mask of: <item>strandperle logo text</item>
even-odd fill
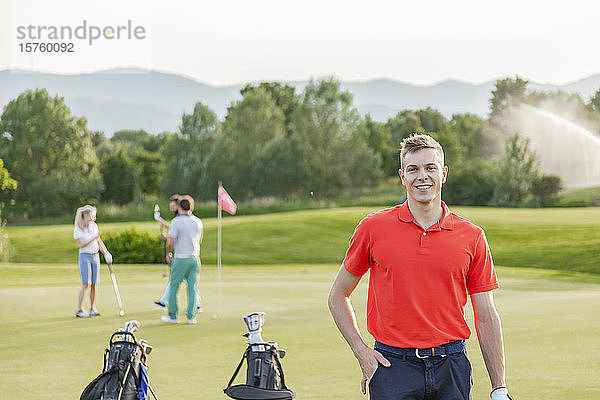
[[[125,25],[106,25],[104,26],[90,25],[85,18],[81,25],[74,26],[65,25],[61,26],[47,25],[39,25],[17,26],[17,40],[24,40],[40,41],[49,40],[71,40],[75,39],[86,40],[91,47],[96,40],[142,40],[146,38],[146,31],[143,25],[134,25],[130,19]]]

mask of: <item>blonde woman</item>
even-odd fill
[[[79,257],[78,261],[80,270],[82,284],[78,298],[78,310],[75,317],[84,318],[100,315],[95,306],[95,302],[96,286],[98,281],[100,260],[99,259],[98,250],[102,251],[108,264],[112,264],[112,256],[108,251],[105,245],[100,238],[100,232],[95,222],[96,218],[96,208],[87,204],[86,206],[78,208],[75,218],[75,224],[73,236],[79,247]],[[85,292],[89,287],[90,291],[90,311],[89,313],[83,309],[82,305]]]

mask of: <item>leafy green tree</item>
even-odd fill
[[[16,190],[17,188],[17,181],[11,178],[10,174],[8,170],[4,168],[4,162],[0,157],[0,191]]]
[[[153,136],[142,129],[138,130],[120,130],[115,132],[110,139],[112,143],[118,144],[125,145],[134,149],[143,147],[145,142],[149,140]]]
[[[261,87],[246,92],[244,97],[230,106],[223,125],[223,131],[228,151],[226,156],[214,167],[214,172],[222,177],[217,179],[226,181],[231,189],[232,194],[241,199],[253,197],[257,183],[256,178],[252,171],[256,169],[255,165],[256,159],[263,147],[276,137],[285,134],[285,117],[283,111],[276,104],[271,94]],[[230,166],[224,168],[219,166],[225,163]],[[231,168],[233,173],[225,174]]]
[[[91,139],[93,147],[96,153],[98,159],[101,161],[107,156],[114,153],[119,149],[119,145],[112,142],[107,138],[103,132],[99,131],[92,131],[91,134]]]
[[[365,130],[361,128],[360,117],[356,109],[352,107],[352,94],[341,90],[339,82],[331,78],[316,82],[312,80],[305,88],[302,101],[293,117],[292,130],[295,134],[300,135],[306,146],[306,159],[310,180],[306,182],[308,191],[312,191],[320,197],[331,196],[341,193],[346,189],[358,190],[376,184],[381,177],[381,159],[368,145]]]
[[[385,125],[391,134],[391,138],[389,147],[393,149],[396,160],[399,155],[402,140],[413,134],[428,134],[432,136],[442,144],[446,157],[446,161],[454,161],[459,159],[462,153],[460,143],[450,130],[449,124],[446,118],[437,110],[427,107],[428,108],[417,110],[405,110],[401,111],[395,116],[387,121]],[[389,159],[384,158],[384,167],[387,175],[395,175],[399,166],[398,160],[390,168],[385,164]]]
[[[137,172],[139,188],[142,195],[151,194],[159,194],[160,190],[160,182],[164,169],[165,162],[163,157],[159,152],[139,151],[135,156],[134,162]]]
[[[590,109],[591,109],[594,111],[600,111],[600,89],[595,92],[595,93],[591,98],[589,104]]]
[[[102,144],[103,143],[108,140],[105,135],[104,132],[100,131],[93,131],[91,132],[90,133],[90,138],[94,147],[95,148]]]
[[[164,157],[161,151],[167,134],[153,135],[141,129],[139,130],[120,130],[114,133],[110,140],[106,139],[103,133],[99,132],[92,138],[97,142],[96,151],[101,161],[108,155],[113,155],[121,150],[125,151],[128,158],[134,162],[136,171],[137,181],[137,189],[141,197],[147,194],[157,194],[160,192],[162,177],[165,165]]]
[[[205,190],[197,196],[204,200],[214,200],[216,196],[217,192],[218,183],[221,182],[227,187],[227,191],[236,199],[243,193],[245,189],[241,189],[235,186],[240,181],[233,179],[239,171],[235,161],[234,156],[231,151],[231,142],[224,134],[220,134],[215,139],[211,151],[207,155],[205,164],[208,172],[205,181]]]
[[[464,163],[464,148],[461,143],[457,132],[451,130],[447,130],[441,133],[434,132],[428,133],[428,134],[438,141],[442,147],[444,152],[444,161],[447,166],[456,166]]]
[[[506,79],[496,81],[495,88],[492,92],[492,98],[490,99],[491,117],[493,119],[499,116],[512,104],[517,104],[524,101],[526,98],[528,80],[524,80],[517,76],[514,78],[504,78]]]
[[[259,196],[273,196],[287,198],[291,198],[302,193],[306,190],[305,185],[309,178],[309,172],[305,160],[307,155],[306,152],[305,143],[297,136],[290,136],[278,135],[259,151],[256,157],[252,173],[255,178],[255,193]]]
[[[494,194],[490,203],[495,206],[502,206],[515,207],[523,205],[527,195],[530,193],[533,184],[539,177],[538,162],[535,153],[529,148],[529,139],[523,138],[516,134],[507,138],[505,145],[505,153],[498,166],[498,172]]]
[[[477,157],[484,157],[489,155],[488,150],[488,140],[485,134],[486,121],[474,114],[454,114],[450,122],[450,128],[457,136],[461,146],[463,147],[465,159],[471,159]]]
[[[467,160],[466,164],[450,165],[448,173],[447,180],[443,188],[443,198],[448,204],[485,206],[489,204],[494,196],[498,174],[497,164],[493,161],[477,158]]]
[[[139,130],[120,130],[114,133],[110,140],[111,143],[117,148],[125,148],[130,158],[135,159],[137,153],[141,151],[154,152],[158,152],[164,139],[164,135],[153,135],[141,129]]]
[[[213,166],[209,162],[209,157],[213,149],[215,142],[220,135],[221,129],[221,124],[218,120],[216,114],[208,107],[201,103],[196,103],[191,114],[183,113],[179,131],[173,135],[164,135],[162,150],[164,154],[165,166],[161,185],[165,194],[179,193],[188,193],[199,199],[209,199],[216,189],[216,184],[212,170]]]
[[[347,172],[341,176],[346,184],[344,188],[348,190],[352,196],[359,196],[364,189],[375,187],[381,180],[383,176],[382,163],[381,157],[373,149],[369,147],[365,138],[360,130],[355,130],[348,139],[341,142],[340,161],[340,167],[346,166]]]
[[[292,115],[298,106],[300,101],[299,96],[296,95],[295,91],[295,87],[277,82],[262,82],[257,86],[249,84],[244,87],[240,92],[244,97],[249,92],[253,90],[260,89],[265,91],[270,94],[276,105],[280,108],[284,115],[285,121],[286,131],[289,131]]]
[[[40,217],[70,213],[79,205],[96,200],[102,188],[102,182],[98,169],[98,160],[94,151],[89,133],[86,128],[86,119],[73,117],[61,97],[50,97],[45,89],[27,90],[6,105],[0,119],[0,156],[13,176],[19,183],[18,189],[8,194],[0,193],[0,200],[7,205],[8,214],[20,218]]]
[[[1,217],[2,217],[1,213],[3,206],[2,202],[0,204],[0,262],[8,262],[9,258],[9,251],[10,243],[8,239],[8,235],[5,233],[4,228],[5,221]],[[11,178],[9,171],[4,168],[4,164],[2,159],[0,159],[0,192],[5,191],[17,190],[17,181]]]
[[[1,213],[3,206],[0,202],[0,262],[9,262],[9,249],[10,243],[8,239],[8,235],[5,233],[4,228],[5,221],[1,217]],[[0,159],[0,192],[3,191],[15,190],[17,187],[17,181],[11,178],[9,171],[4,168],[4,164],[2,159]]]
[[[105,188],[102,194],[102,200],[113,202],[120,205],[129,203],[133,201],[136,189],[136,173],[134,164],[122,148],[116,153],[106,157],[101,166],[101,171]]]
[[[368,146],[380,157],[383,172],[387,176],[396,176],[398,169],[398,151],[391,143],[391,132],[385,123],[374,121],[371,118],[370,114],[366,114],[363,125],[365,130],[366,139]]]
[[[549,175],[544,175],[539,177],[533,183],[531,190],[531,192],[540,206],[546,206],[551,204],[556,201],[556,197],[562,188],[561,179],[559,176]]]
[[[466,152],[457,130],[453,130],[449,121],[437,110],[427,107],[427,108],[414,111],[412,110],[405,110],[400,112],[394,117],[388,120],[386,124],[391,133],[392,138],[390,146],[396,150],[396,158],[399,154],[402,140],[413,134],[428,134],[438,141],[444,149],[445,161],[446,165],[455,165],[462,162]],[[388,170],[390,175],[394,175],[400,163],[396,162],[393,169]]]
[[[428,108],[418,110],[414,113],[419,117],[420,125],[426,132],[438,133],[442,133],[446,131],[448,127],[448,122],[446,118],[438,111],[430,107],[426,107]]]
[[[415,111],[409,110],[402,110],[395,116],[386,122],[386,127],[390,130],[391,136],[391,146],[398,150],[400,149],[400,144],[404,138],[406,138],[413,133],[425,133],[425,129],[421,126],[421,120],[419,116]]]

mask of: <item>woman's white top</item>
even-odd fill
[[[75,240],[79,239],[83,239],[84,242],[87,242],[91,240],[96,237],[99,232],[99,230],[95,222],[90,221],[87,227],[86,226],[83,230],[76,226],[75,226],[73,235]],[[86,246],[79,249],[79,253],[88,253],[93,254],[98,253],[99,249],[98,240],[94,240]]]

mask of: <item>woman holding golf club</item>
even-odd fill
[[[78,310],[75,317],[84,318],[100,315],[95,306],[95,297],[98,278],[100,261],[98,253],[99,250],[103,252],[107,263],[112,264],[112,256],[101,239],[99,229],[95,222],[96,218],[96,208],[90,205],[86,205],[77,209],[73,236],[79,247],[79,256],[78,260],[82,284],[78,297]],[[83,309],[82,305],[85,292],[89,287],[90,291],[90,311],[89,313]]]

